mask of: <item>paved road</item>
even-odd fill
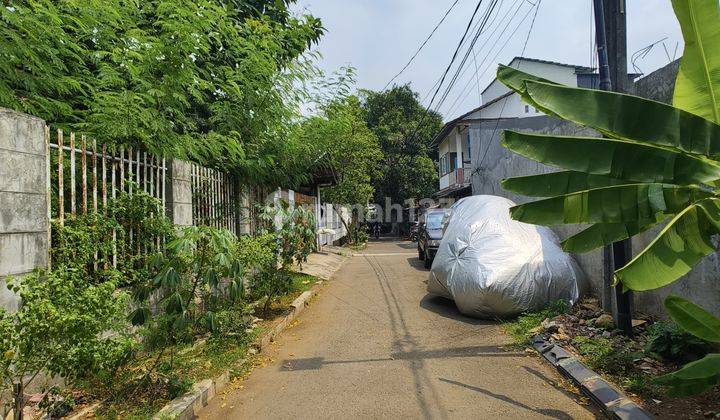
[[[417,259],[414,244],[409,242],[375,242],[362,253],[348,260],[331,281],[321,290],[319,298],[301,316],[299,325],[285,332],[269,352],[274,362],[256,370],[242,383],[242,387],[214,400],[200,414],[203,419],[247,419],[464,418],[540,418],[575,419],[596,418],[595,413],[574,401],[573,396],[554,386],[560,377],[535,356],[522,352],[505,351],[500,347],[510,342],[496,323],[467,318],[459,314],[451,302],[427,296],[425,290],[428,273]]]

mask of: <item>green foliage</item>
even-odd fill
[[[505,180],[503,186],[513,192],[548,198],[515,207],[511,211],[512,217],[520,221],[551,226],[561,224],[592,224],[589,228],[563,241],[564,250],[572,252],[586,252],[601,246],[628,238],[669,220],[655,240],[615,275],[625,288],[639,291],[655,289],[671,283],[687,273],[705,256],[716,251],[710,237],[720,232],[720,193],[716,187],[720,178],[720,117],[717,98],[720,87],[718,76],[720,29],[720,4],[709,0],[674,0],[673,4],[685,36],[687,52],[683,57],[672,106],[634,96],[563,86],[501,65],[497,77],[526,101],[547,114],[598,130],[605,138],[565,137],[504,132],[503,145],[525,157],[566,170],[558,173]]]
[[[271,235],[275,237],[275,254],[281,268],[269,267],[258,272],[250,278],[250,288],[252,296],[255,300],[264,300],[263,313],[267,316],[273,303],[282,295],[291,291],[293,282],[289,271],[294,263],[301,265],[315,248],[316,244],[315,223],[314,215],[310,209],[299,206],[292,207],[281,201],[276,204],[271,204],[260,208],[260,218],[264,225],[262,229],[264,236]]]
[[[274,233],[276,238],[276,252],[283,270],[289,269],[293,263],[301,264],[306,261],[309,254],[315,249],[316,243],[315,228],[316,224],[314,215],[311,209],[300,206],[290,206],[285,202],[281,201],[276,204],[275,203],[260,207],[260,219],[263,223],[261,234],[265,235]]]
[[[668,387],[668,395],[683,396],[698,394],[720,384],[720,354],[712,353],[699,360],[689,363],[677,371],[657,378],[657,382]],[[664,303],[669,314],[682,330],[699,338],[716,343],[720,342],[720,320],[702,308],[686,300],[676,296],[669,296]]]
[[[331,101],[322,108],[320,115],[309,118],[297,126],[296,135],[300,141],[313,147],[312,156],[321,156],[322,164],[334,173],[336,184],[323,189],[322,194],[326,201],[347,206],[365,206],[371,199],[375,191],[373,181],[381,175],[378,169],[383,155],[376,135],[367,126],[365,119],[366,113],[356,96],[348,96],[338,100]],[[356,233],[362,229],[356,216],[348,223],[342,220],[348,230],[351,241],[361,239]]]
[[[156,153],[194,160],[207,166],[236,169],[239,174],[252,173],[256,180],[268,181],[276,176],[270,169],[280,166],[291,171],[292,166],[285,166],[284,158],[293,156],[295,145],[282,141],[293,119],[298,118],[298,104],[308,96],[301,86],[316,75],[314,67],[303,55],[324,32],[321,22],[313,16],[293,14],[288,8],[294,1],[257,0],[252,2],[208,0],[190,2],[175,0],[144,2],[112,0],[8,0],[0,11],[0,105],[38,116],[59,126],[82,131],[97,138],[102,144],[124,144]]]
[[[411,89],[409,85],[392,87],[389,91],[380,92],[364,91],[363,109],[365,108],[367,125],[376,135],[380,143],[384,158],[380,166],[380,172],[372,179],[376,189],[374,198],[376,203],[384,203],[385,197],[390,197],[394,203],[403,203],[408,199],[416,199],[429,197],[437,190],[437,171],[433,162],[437,156],[431,144],[434,136],[442,128],[442,117],[434,112],[428,112],[420,103],[418,94]]]
[[[174,239],[175,232],[172,223],[165,215],[160,201],[143,192],[136,190],[133,194],[123,192],[115,199],[110,200],[101,213],[92,213],[67,216],[62,226],[57,220],[53,222],[51,256],[53,266],[57,268],[70,267],[81,270],[96,283],[111,280],[117,281],[118,286],[132,285],[154,275],[149,264],[149,258],[160,250],[160,242]],[[113,255],[115,255],[116,268],[113,268]]]
[[[614,346],[610,339],[602,338],[575,337],[572,342],[575,347],[584,358],[588,366],[594,370],[613,375],[629,375],[634,369],[634,365],[633,360],[639,357],[639,355],[630,351],[627,347],[621,346]]]
[[[114,283],[110,281],[95,285],[87,281],[82,270],[70,266],[50,273],[39,271],[20,279],[8,280],[8,288],[18,295],[21,301],[18,311],[11,313],[0,309],[0,379],[4,388],[9,388],[12,384],[21,383],[25,386],[41,372],[50,376],[59,375],[71,383],[82,375],[112,370],[124,361],[133,349],[132,341],[117,332],[123,331],[125,327],[124,316],[127,300],[125,294],[117,290]]]
[[[648,339],[646,351],[657,355],[669,361],[687,363],[698,359],[706,355],[708,351],[708,346],[706,342],[697,338],[681,329],[675,324],[667,322],[655,322],[648,330]]]
[[[276,236],[270,232],[259,236],[242,236],[238,238],[236,258],[242,267],[245,267],[247,272],[257,272],[275,268],[277,261],[275,253],[276,241]]]
[[[212,331],[216,330],[215,310],[221,307],[227,302],[234,302],[243,297],[245,292],[243,277],[244,269],[234,257],[236,250],[236,238],[230,231],[204,226],[182,228],[177,238],[167,243],[165,255],[158,253],[151,263],[158,271],[158,275],[137,286],[134,293],[137,307],[130,315],[130,319],[134,325],[147,325],[155,334],[154,345],[165,346],[175,344],[180,340],[192,338],[197,330]],[[151,308],[154,304],[160,309],[155,317]]]
[[[564,299],[549,303],[548,307],[540,311],[524,313],[520,315],[514,320],[504,324],[507,331],[517,344],[526,344],[537,334],[532,331],[540,326],[545,319],[550,319],[562,314],[568,313],[570,306]]]

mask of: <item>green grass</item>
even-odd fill
[[[173,382],[174,396],[178,396],[188,391],[194,382],[217,377],[227,370],[231,370],[231,377],[237,377],[247,371],[249,364],[247,357],[249,346],[259,333],[257,327],[253,332],[242,338],[217,338],[211,337],[194,345],[179,345],[166,350],[166,354],[156,371]],[[146,419],[151,417],[171,400],[173,395],[165,396],[153,395],[152,390],[143,390],[131,395],[126,395],[113,399],[111,395],[97,395],[98,399],[111,397],[108,402],[96,413],[96,417],[102,419]],[[117,392],[118,385],[126,392],[134,386],[132,371],[153,363],[158,352],[149,352],[138,358],[136,362],[124,368],[125,372],[116,378],[125,384],[115,384],[114,389],[106,389],[107,393]],[[173,354],[171,366],[169,355]]]
[[[553,318],[557,316],[568,312],[569,308],[568,304],[564,301],[557,301],[552,303],[546,308],[540,311],[524,313],[519,316],[514,320],[506,322],[504,325],[506,331],[513,339],[516,344],[520,345],[524,345],[530,342],[534,335],[531,331],[536,328],[541,326],[542,321],[548,318]]]
[[[291,272],[292,282],[292,290],[295,292],[299,292],[301,293],[310,290],[315,283],[317,283],[318,279],[317,277],[311,275],[295,272]]]

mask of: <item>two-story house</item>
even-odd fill
[[[522,102],[520,95],[512,91],[495,78],[484,90],[481,95],[483,105],[472,110],[447,123],[436,136],[432,143],[438,146],[439,166],[439,190],[436,194],[437,198],[449,197],[460,198],[471,195],[472,162],[477,158],[476,151],[472,149],[473,125],[492,120],[536,117],[543,114],[535,108]],[[512,67],[565,85],[587,88],[597,88],[599,84],[599,76],[594,69],[583,66],[567,64],[523,57],[516,57],[508,65]],[[628,76],[632,80],[639,75],[632,74]]]

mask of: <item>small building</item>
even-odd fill
[[[484,90],[481,94],[483,105],[476,108],[447,123],[435,137],[432,143],[438,146],[439,166],[439,188],[436,198],[460,198],[471,195],[472,162],[477,151],[472,148],[473,124],[478,125],[483,122],[534,117],[544,115],[532,106],[524,103],[519,95],[508,88],[495,78]],[[599,75],[593,68],[524,57],[515,57],[508,65],[512,67],[555,82],[585,88],[597,88],[599,84]],[[631,74],[628,79],[633,80],[639,75]]]

